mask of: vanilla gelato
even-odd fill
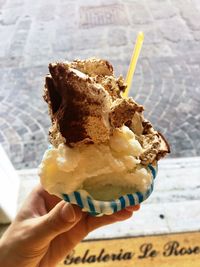
[[[117,198],[123,194],[137,192],[137,191],[144,192],[146,191],[151,183],[152,178],[150,172],[145,166],[141,164],[139,157],[142,154],[143,150],[140,144],[136,139],[134,134],[128,127],[124,126],[114,130],[113,134],[108,142],[100,144],[83,145],[79,147],[71,148],[61,143],[57,148],[52,148],[46,151],[39,169],[42,184],[47,191],[60,197],[64,191],[67,194],[80,189],[87,191],[92,197],[98,200],[99,199],[109,200]]]

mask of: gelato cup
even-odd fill
[[[134,206],[139,204],[146,200],[151,194],[153,192],[154,182],[157,172],[157,166],[155,166],[149,165],[148,167],[151,172],[152,176],[152,182],[146,192],[136,192],[131,194],[127,194],[123,195],[116,199],[108,201],[102,201],[93,199],[87,192],[83,190],[79,190],[68,194],[63,193],[62,198],[67,202],[78,205],[82,210],[87,212],[94,216],[110,215],[125,208],[130,206]]]
[[[39,174],[42,186],[50,193],[56,195],[66,201],[77,205],[94,216],[108,215],[121,210],[127,207],[136,205],[147,199],[153,191],[153,185],[157,172],[157,161],[170,152],[169,146],[163,135],[155,130],[152,125],[143,115],[144,107],[134,101],[132,97],[125,98],[123,94],[127,86],[122,77],[115,77],[112,65],[106,60],[91,58],[90,59],[51,63],[48,68],[50,73],[46,76],[44,92],[44,98],[48,105],[52,124],[49,130],[49,139],[52,146],[45,152],[39,168]]]

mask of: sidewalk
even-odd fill
[[[47,113],[47,107],[42,98],[42,91],[44,80],[44,75],[48,72],[47,67],[49,62],[64,59],[84,58],[92,56],[104,57],[112,62],[117,74],[126,74],[137,32],[141,30],[145,32],[145,40],[133,82],[131,94],[140,103],[145,105],[147,118],[151,120],[157,129],[165,134],[171,145],[172,152],[170,157],[177,157],[200,156],[200,49],[200,1],[196,0],[175,1],[165,0],[138,1],[134,0],[123,0],[71,1],[36,0],[32,2],[23,0],[1,0],[0,5],[0,32],[1,36],[0,51],[0,141],[17,169],[37,167],[48,144],[47,140],[48,128],[50,123]]]

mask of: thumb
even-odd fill
[[[71,204],[64,202],[66,201],[61,201],[47,214],[41,217],[36,226],[35,229],[37,233],[38,237],[45,239],[51,240],[57,236],[58,235],[69,230],[78,223],[82,216],[82,213],[79,207],[71,205]]]

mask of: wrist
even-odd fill
[[[6,239],[1,238],[0,241],[0,266],[7,267],[14,267],[18,266],[23,267],[25,266],[21,264],[23,263],[17,259],[14,247],[13,246],[12,242],[9,242],[6,237]]]
[[[4,243],[2,239],[0,239],[0,266],[8,267],[9,266],[7,260],[8,256],[7,258],[7,252],[6,252],[7,250]]]

